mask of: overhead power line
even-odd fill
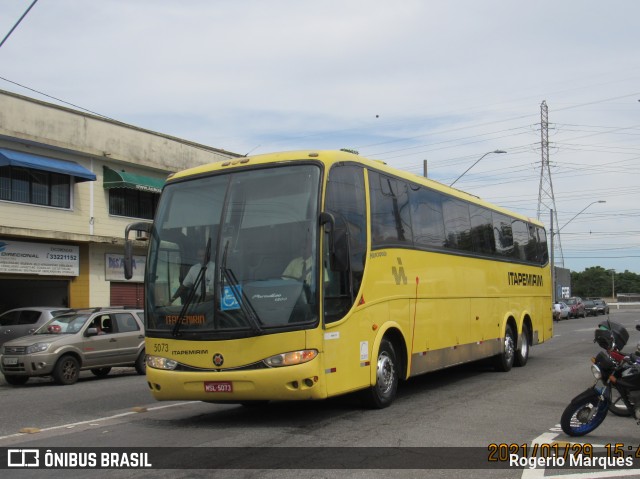
[[[41,95],[59,102],[73,107],[92,114],[115,122],[119,122],[119,121],[102,114],[93,111],[66,101],[60,99],[29,87],[8,79],[0,76],[0,80],[3,80],[7,82]]]
[[[9,37],[18,26],[21,22],[26,16],[38,0],[34,0],[31,4],[19,19],[10,30],[0,43],[0,48],[2,47]]]

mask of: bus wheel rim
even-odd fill
[[[388,393],[392,389],[395,379],[395,369],[391,358],[387,354],[383,353],[378,357],[377,372],[377,381],[378,387],[381,393],[384,394]]]
[[[509,362],[513,359],[515,352],[514,342],[512,337],[508,333],[505,337],[504,343],[505,349],[505,359]]]

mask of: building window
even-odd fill
[[[109,212],[111,215],[132,217],[143,219],[153,219],[155,214],[160,194],[141,191],[125,188],[112,188],[107,191],[109,191]]]
[[[71,190],[71,176],[27,168],[5,166],[0,168],[0,200],[63,208],[70,208]]]

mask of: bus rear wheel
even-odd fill
[[[527,325],[523,325],[521,336],[521,345],[519,349],[517,349],[515,357],[515,366],[520,367],[525,366],[528,360],[530,351],[530,341],[531,335],[529,331],[529,327]]]
[[[374,385],[367,389],[364,393],[364,402],[367,407],[378,409],[386,408],[392,403],[396,395],[399,379],[399,370],[395,350],[392,343],[387,339],[382,339],[377,357],[376,366],[376,381]]]
[[[501,372],[509,372],[514,365],[516,352],[516,342],[515,335],[511,326],[507,324],[502,346],[502,352],[494,358],[495,369]]]

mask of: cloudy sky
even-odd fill
[[[420,175],[427,159],[429,177],[449,185],[486,153],[503,149],[505,154],[490,153],[455,183],[457,187],[495,203],[550,223],[550,190],[547,186],[540,205],[541,153],[541,103],[548,105],[549,164],[560,233],[556,237],[556,262],[577,272],[593,265],[640,273],[640,3],[635,0],[602,1],[586,0],[325,0],[318,2],[299,0],[39,0],[0,49],[0,89],[85,110],[141,127],[242,154],[298,149],[349,149]],[[34,0],[0,0],[0,38],[7,34]]]

